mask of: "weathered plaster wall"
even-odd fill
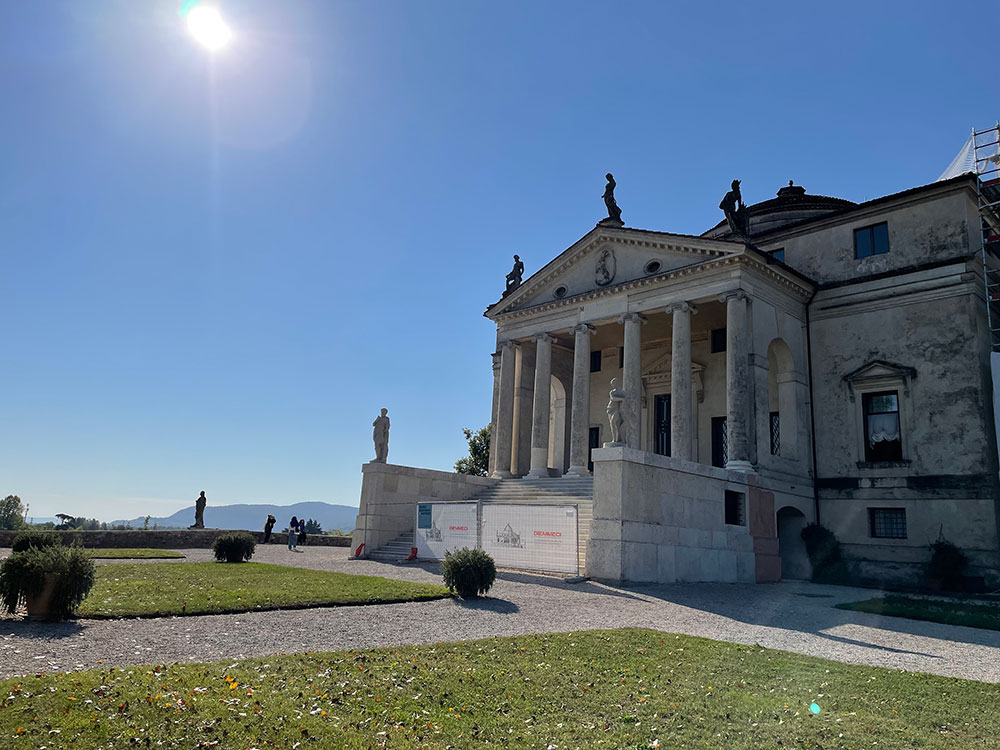
[[[365,546],[362,556],[394,539],[404,532],[413,531],[415,519],[415,505],[420,502],[465,500],[496,484],[499,480],[488,478],[389,464],[367,463],[362,466],[363,478],[359,511],[351,544],[354,551],[363,542]]]
[[[984,367],[981,315],[977,275],[964,262],[871,282],[821,291],[815,299],[812,323],[819,489],[821,498],[820,520],[840,538],[849,557],[869,576],[878,572],[873,562],[893,563],[882,567],[885,576],[912,584],[920,577],[919,565],[930,559],[928,545],[942,534],[971,556],[979,574],[995,578],[998,567],[996,449],[990,406],[991,388]],[[866,465],[861,393],[852,402],[844,376],[874,360],[883,360],[916,370],[905,394],[906,383],[881,380],[878,390],[898,390],[904,461],[887,465]],[[869,507],[906,508],[907,539],[872,539],[868,525]]]

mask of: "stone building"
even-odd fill
[[[611,581],[767,581],[811,575],[799,531],[814,520],[835,532],[853,573],[860,577],[916,583],[932,542],[943,536],[960,547],[972,561],[971,573],[1000,583],[997,441],[992,408],[991,343],[985,303],[975,175],[963,175],[859,204],[809,193],[790,183],[772,199],[745,208],[750,243],[735,235],[727,221],[698,236],[630,228],[605,219],[485,311],[496,325],[490,478],[473,486],[459,476],[389,465],[366,465],[358,532],[374,548],[413,527],[397,509],[426,496],[460,500],[483,492],[487,483],[530,485],[550,492],[561,483],[593,510],[586,516],[586,573]],[[612,445],[607,412],[612,377],[623,394],[624,436]]]

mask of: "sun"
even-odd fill
[[[188,29],[194,38],[205,47],[210,50],[220,49],[227,45],[233,35],[216,8],[200,5],[190,10],[187,16]]]

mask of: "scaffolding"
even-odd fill
[[[987,307],[987,320],[990,333],[990,343],[992,352],[1000,352],[1000,121],[995,126],[981,131],[973,130],[970,138],[971,146],[972,165],[978,177],[976,184],[982,243],[981,247]]]

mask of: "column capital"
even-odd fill
[[[619,323],[622,324],[629,322],[638,322],[641,324],[647,323],[647,318],[641,314],[636,312],[624,313],[619,318]]]
[[[570,328],[570,333],[577,335],[586,333],[593,336],[596,332],[596,327],[586,323],[581,323]]]
[[[498,351],[491,354],[492,362],[492,366],[495,371],[500,369],[501,363],[501,359],[502,355],[500,351]]]
[[[498,344],[498,353],[502,353],[505,349],[509,350],[513,350],[517,344],[512,340],[506,340],[502,341]]]
[[[548,333],[540,333],[532,336],[532,340],[536,343],[547,342],[551,343],[551,342],[555,341],[555,337]]]
[[[749,297],[744,289],[734,289],[721,293],[718,298],[720,302],[726,303],[731,299],[735,299],[739,301],[747,300],[749,303]]]
[[[664,311],[667,314],[672,314],[676,312],[687,312],[693,315],[697,314],[698,310],[697,306],[690,302],[682,301],[667,306]]]

